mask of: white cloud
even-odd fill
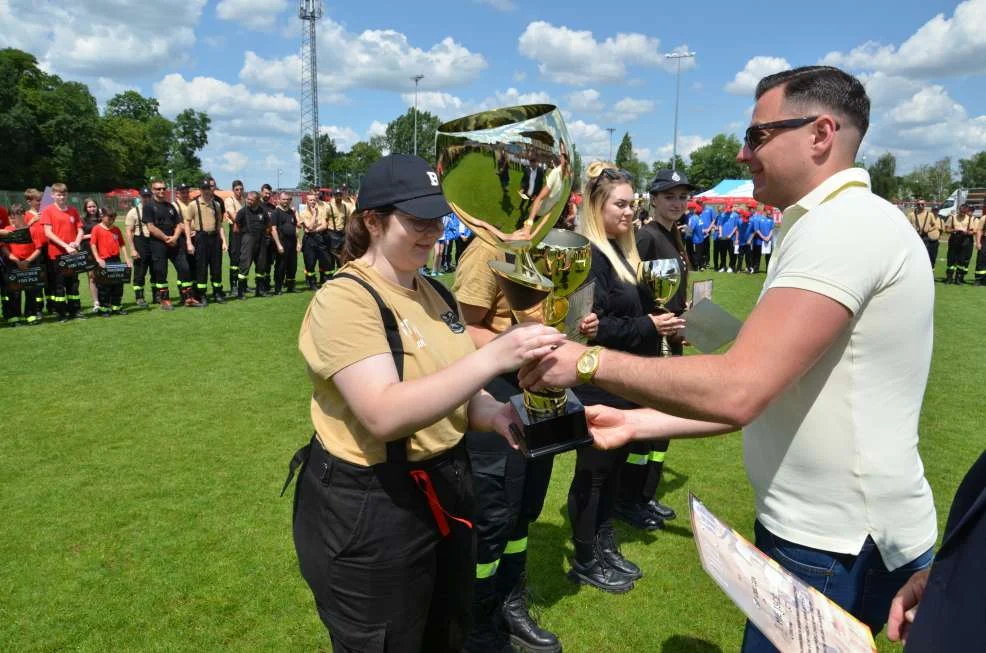
[[[566,98],[569,108],[576,111],[593,114],[601,112],[604,107],[599,91],[590,88],[571,93]]]
[[[216,6],[216,15],[221,19],[236,22],[251,30],[272,31],[276,28],[277,16],[288,8],[289,4],[288,0],[220,0]]]
[[[351,88],[368,88],[392,91],[413,91],[414,85],[410,78],[417,74],[425,74],[419,85],[420,90],[429,91],[461,85],[474,81],[487,66],[485,57],[470,51],[449,36],[425,50],[412,46],[405,34],[392,30],[367,30],[357,35],[347,32],[342,25],[326,19],[320,25],[318,55],[320,68],[327,72],[319,76],[320,100],[324,90],[328,97],[338,97],[341,92]],[[298,55],[269,60],[247,51],[239,76],[242,81],[273,90],[295,88],[300,84],[301,64]]]
[[[332,125],[324,125],[320,127],[320,133],[328,135],[334,142],[338,150],[344,152],[348,151],[356,142],[360,140],[359,134],[349,127],[340,127]]]
[[[197,77],[186,81],[181,74],[173,73],[166,76],[154,86],[154,95],[158,98],[162,114],[171,117],[187,107],[206,112],[214,119],[230,118],[247,115],[256,115],[261,118],[264,113],[300,115],[300,106],[295,99],[282,94],[253,93],[243,84],[234,85],[211,77]]]
[[[236,151],[228,151],[222,154],[221,162],[218,167],[226,172],[234,174],[244,170],[251,160],[245,155]]]
[[[8,26],[0,32],[0,47],[15,47],[29,51],[36,56],[42,68],[62,75],[101,77],[109,79],[132,78],[183,62],[193,53],[196,40],[194,30],[207,0],[161,0],[149,4],[129,3],[118,0],[79,0],[63,3],[46,2],[38,3],[28,0],[4,0],[0,5],[0,24]]]
[[[458,97],[447,93],[428,91],[418,93],[417,101],[419,110],[431,113],[443,119],[462,114],[465,102]],[[401,94],[403,100],[410,108],[414,102],[414,92]]]
[[[634,147],[634,153],[638,160],[642,161],[649,164],[654,162],[654,158],[650,148],[638,148]]]
[[[697,135],[679,135],[677,146],[677,154],[687,160],[695,150],[707,144],[711,143],[711,139]],[[674,148],[672,143],[670,142],[657,149],[656,158],[667,161],[671,159],[672,153]]]
[[[522,55],[537,62],[541,74],[557,83],[579,86],[592,83],[615,83],[625,81],[629,64],[663,68],[666,64],[659,39],[636,33],[621,33],[598,42],[591,31],[577,31],[564,26],[556,26],[543,21],[536,21],[529,24],[519,39],[519,50]]]
[[[748,61],[743,70],[737,72],[733,80],[724,86],[724,90],[731,94],[747,96],[753,96],[758,82],[765,76],[790,69],[791,65],[786,59],[778,57],[756,56]]]
[[[370,138],[385,135],[387,126],[387,124],[373,119],[367,131],[367,137]]]
[[[501,107],[528,104],[548,104],[552,102],[548,93],[540,92],[523,93],[512,87],[504,91],[496,91],[493,96],[489,96],[479,101],[464,100],[454,95],[438,92],[418,92],[418,106],[420,110],[427,111],[445,120]],[[413,106],[414,98],[414,92],[401,94],[402,99],[408,107]]]
[[[872,70],[918,78],[946,77],[986,73],[986,39],[982,38],[986,30],[986,0],[967,0],[958,4],[950,18],[940,13],[929,20],[899,46],[869,41],[846,53],[830,52],[821,61],[825,64],[854,69]]]
[[[475,0],[480,4],[489,6],[499,11],[508,12],[516,9],[516,4],[511,0]]]
[[[98,77],[94,83],[89,85],[90,90],[96,99],[98,104],[102,106],[110,99],[118,94],[128,90],[139,90],[136,86],[128,84],[119,83],[114,80],[104,77]]]
[[[953,100],[942,86],[936,85],[921,89],[908,100],[897,105],[889,114],[890,119],[899,124],[926,125],[931,123],[959,121],[966,119],[967,114],[963,106]]]
[[[613,112],[612,117],[614,121],[621,123],[631,122],[636,120],[643,115],[647,113],[653,112],[656,107],[656,102],[644,99],[636,99],[625,97],[616,103],[613,107]]]
[[[527,77],[527,73],[523,71],[516,71],[513,75],[513,80],[518,83],[525,81]]]
[[[610,136],[608,131],[595,123],[587,123],[581,120],[575,120],[567,124],[570,137],[580,154],[585,165],[595,160],[605,160],[609,159],[610,143]],[[613,143],[614,153],[618,143]]]

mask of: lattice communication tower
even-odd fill
[[[316,27],[323,14],[321,0],[300,0],[299,9],[299,17],[302,21],[301,82],[301,135],[300,146],[301,180],[311,180],[315,188],[321,187],[320,169],[318,101],[317,78],[318,77]],[[304,140],[308,135],[309,141]]]

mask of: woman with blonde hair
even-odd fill
[[[633,178],[629,173],[608,162],[594,162],[587,167],[586,193],[577,228],[592,244],[591,281],[595,283],[593,311],[598,317],[598,325],[589,336],[590,344],[645,355],[659,355],[660,330],[678,319],[650,314],[655,304],[647,286],[637,283],[636,271],[640,261],[632,226],[634,215]],[[573,581],[613,593],[627,592],[642,575],[639,567],[623,557],[617,545],[612,522],[613,506],[618,492],[620,463],[626,459],[628,449],[605,451],[590,448],[578,449],[576,467],[568,497],[568,509],[572,524],[575,555],[569,576]],[[631,409],[635,404],[587,383],[574,389],[583,404],[600,404]]]

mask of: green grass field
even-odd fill
[[[278,497],[291,454],[309,438],[308,381],[295,342],[310,292],[195,309],[135,311],[131,316],[0,331],[5,385],[0,416],[0,555],[4,570],[0,593],[0,649],[14,651],[328,651],[329,640],[297,568],[290,528],[291,499]],[[614,596],[571,585],[564,577],[571,548],[564,504],[575,456],[558,457],[544,515],[531,531],[531,578],[541,621],[561,636],[566,652],[660,651],[666,653],[737,651],[744,622],[738,610],[701,570],[686,516],[687,492],[695,492],[713,510],[748,536],[752,530],[753,502],[742,464],[741,439],[737,435],[672,444],[668,457],[664,499],[681,515],[663,531],[648,535],[619,527],[625,555],[640,564],[646,575],[628,595]],[[986,289],[937,285],[935,355],[921,422],[922,452],[943,525],[956,485],[984,446],[981,428],[986,346],[979,324],[986,312]],[[759,292],[762,276],[716,275],[715,299],[739,317],[747,315]],[[880,651],[900,650],[881,636]]]

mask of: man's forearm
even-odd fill
[[[600,366],[592,383],[607,391],[648,407],[682,418],[738,426],[742,426],[747,418],[742,409],[742,388],[746,384],[738,379],[738,371],[730,367],[727,355],[705,355],[668,358],[640,357],[608,349],[602,353]],[[725,396],[713,397],[708,389],[717,387],[736,389]],[[736,395],[739,401],[733,400],[731,395]]]

